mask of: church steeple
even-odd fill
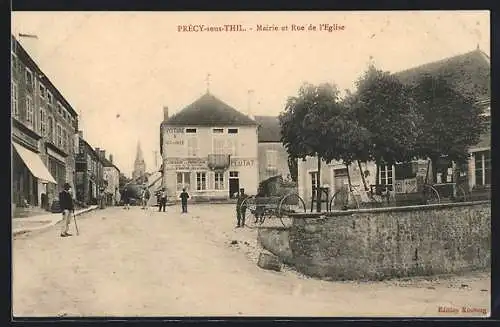
[[[136,179],[144,176],[146,172],[146,167],[141,147],[140,143],[138,140],[137,146],[136,157],[134,163],[134,170],[132,174],[133,179]]]

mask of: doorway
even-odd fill
[[[334,203],[335,207],[342,207],[347,204],[349,196],[348,175],[347,169],[334,169],[334,192],[338,194],[335,196]],[[338,193],[338,191],[342,191]]]
[[[229,196],[230,198],[234,198],[237,197],[239,190],[239,172],[235,171],[230,171],[229,174]]]

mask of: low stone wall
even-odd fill
[[[477,202],[389,208],[354,210],[321,214],[300,214],[294,215],[292,226],[287,229],[279,228],[270,228],[259,230],[259,240],[265,249],[281,257],[284,262],[294,265],[297,270],[311,276],[327,277],[339,280],[362,279],[370,280],[397,277],[456,273],[477,270],[485,270],[490,268],[491,236],[491,205],[489,201]]]

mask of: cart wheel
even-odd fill
[[[329,211],[337,211],[353,209],[359,209],[359,202],[356,195],[352,192],[349,192],[344,190],[340,190],[335,192],[330,201],[329,206]]]
[[[255,198],[251,197],[250,197],[243,200],[240,206],[240,213],[242,218],[244,218],[245,224],[244,226],[247,227],[251,228],[255,228],[258,224],[255,214],[256,210],[257,206],[256,208]]]
[[[436,204],[440,203],[440,198],[439,193],[433,186],[425,184],[423,189],[423,193],[424,203],[427,204]]]
[[[284,197],[280,201],[278,206],[278,210],[277,214],[280,220],[284,227],[291,225],[291,218],[288,216],[292,213],[306,213],[306,207],[304,202],[302,198],[297,194],[289,194]]]

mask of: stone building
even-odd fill
[[[106,156],[105,150],[100,150],[100,156],[103,167],[103,178],[105,187],[106,205],[117,205],[116,200],[116,195],[119,190],[119,181],[120,171],[117,166],[113,162],[113,157],[110,153],[109,160]]]
[[[32,206],[41,206],[43,197],[43,206],[48,209],[66,182],[74,187],[75,167],[74,155],[75,151],[74,136],[78,127],[78,116],[76,112],[59,91],[15,38],[11,35],[11,109],[13,156],[12,166],[13,180],[12,190],[14,206],[22,206],[28,204]]]
[[[160,148],[163,160],[163,186],[167,188],[170,198],[177,197],[184,187],[189,191],[192,198],[201,200],[220,199],[227,199],[235,196],[239,188],[244,188],[250,194],[255,194],[257,190],[259,177],[258,168],[258,155],[257,122],[207,92],[200,98],[170,118],[168,114],[168,108],[164,107],[164,119],[160,127]]]
[[[94,149],[83,137],[82,131],[79,131],[79,140],[78,153],[76,156],[76,176],[75,180],[76,188],[76,199],[81,202],[87,204],[97,204],[99,189],[104,186],[103,171],[103,164],[100,155],[100,149],[98,148]]]
[[[274,116],[255,116],[254,118],[258,125],[258,147],[259,169],[259,182],[274,176],[281,175],[284,179],[291,178],[288,162],[288,155],[286,150],[281,141],[281,129],[279,123],[278,117]]]
[[[340,162],[321,163],[321,181],[317,177],[317,159],[309,157],[304,161],[298,160],[298,182],[299,194],[305,201],[310,203],[312,196],[312,190],[319,185],[329,190],[330,196],[348,183],[347,175],[348,169],[352,185],[360,191],[363,187],[361,174],[365,175],[366,185],[375,185],[377,177],[380,185],[388,185],[396,195],[415,192],[417,187],[417,178],[424,177],[427,171],[427,160],[417,160],[412,163],[389,166],[384,165],[380,167],[378,177],[375,163],[362,164],[361,170],[355,163],[348,168]],[[412,68],[395,74],[403,83],[409,84],[413,83],[424,73],[443,77],[463,94],[477,99],[476,105],[483,107],[485,117],[490,117],[490,59],[479,49],[470,52]],[[477,192],[484,190],[488,193],[491,186],[491,147],[490,126],[488,126],[479,143],[469,149],[470,157],[468,164],[464,167],[459,167],[452,162],[441,163],[437,168],[437,183],[446,186],[456,182],[466,186],[466,192],[473,196]],[[458,180],[453,180],[453,171],[458,171]],[[449,192],[444,189],[438,192]]]

